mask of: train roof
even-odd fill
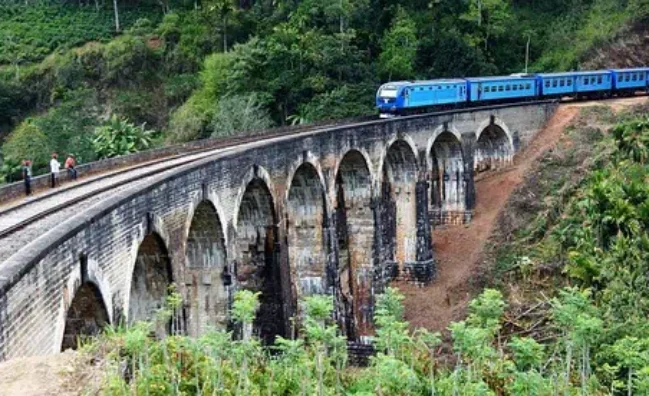
[[[426,80],[404,81],[399,81],[389,82],[382,85],[382,87],[389,85],[393,85],[398,87],[409,86],[425,85],[440,84],[451,84],[464,83],[467,81],[457,78],[459,79],[442,79]]]
[[[538,76],[543,77],[551,78],[558,77],[565,77],[582,76],[587,75],[606,74],[611,72],[608,70],[597,70],[595,71],[577,71],[569,72],[547,73],[537,73]]]
[[[533,79],[536,77],[532,76],[528,77],[516,76],[493,76],[489,77],[477,77],[465,78],[470,82],[485,82],[492,81],[496,82],[503,81],[517,81]]]
[[[633,68],[615,69],[611,69],[609,70],[617,73],[630,72],[638,72],[649,71],[649,67],[636,67],[638,68]]]

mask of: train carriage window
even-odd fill
[[[514,91],[517,91],[518,89],[518,85],[514,84],[512,87],[513,92]]]
[[[490,91],[490,87],[488,86],[486,86],[484,90],[485,93],[489,93]]]
[[[602,76],[598,76],[597,81],[598,84],[602,84]]]
[[[558,86],[558,82],[555,78],[552,83],[552,86],[556,88]]]
[[[588,77],[584,77],[584,85],[589,85],[590,81]]]
[[[503,92],[504,90],[504,86],[500,85],[499,87],[498,85],[498,90],[499,92]]]
[[[629,82],[630,80],[630,76],[629,74],[625,74],[625,82]]]
[[[635,73],[633,73],[631,77],[632,79],[632,81],[637,81],[637,74]]]
[[[506,85],[505,89],[506,91],[510,91],[511,90],[511,86],[510,85]]]
[[[531,83],[527,83],[526,85],[526,89],[530,90],[531,88]]]
[[[567,86],[572,86],[572,81],[573,80],[569,79],[567,81]]]
[[[549,88],[550,86],[550,81],[548,80],[546,80],[544,84],[546,88]]]
[[[559,85],[561,86],[559,87],[564,87],[565,85],[565,80],[563,79],[561,79]]]

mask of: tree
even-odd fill
[[[211,16],[217,19],[218,23],[220,23],[223,40],[223,52],[228,52],[228,38],[227,34],[228,18],[233,14],[236,9],[236,6],[233,0],[209,0],[205,2],[205,11]]]
[[[476,46],[483,44],[486,52],[488,49],[490,37],[498,37],[502,35],[506,32],[508,23],[511,18],[511,11],[508,0],[470,0],[468,11],[461,16],[461,18],[476,25],[477,37],[472,37],[472,40]]]
[[[382,51],[379,58],[379,63],[381,72],[389,81],[393,78],[411,78],[414,74],[415,59],[417,52],[418,42],[415,23],[403,8],[399,7],[396,16],[390,29],[384,36],[381,42],[381,47]]]

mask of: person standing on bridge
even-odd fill
[[[59,174],[61,164],[60,164],[57,159],[58,157],[56,152],[52,153],[52,158],[50,162],[51,178],[51,187],[54,188],[57,186],[58,182],[58,172]]]
[[[64,167],[67,169],[68,175],[71,180],[75,180],[77,179],[76,160],[74,155],[73,154],[69,154],[65,162]]]
[[[25,192],[26,196],[30,196],[32,194],[31,187],[31,178],[32,174],[31,165],[31,161],[27,159],[26,158],[23,162],[22,173],[23,178],[25,187]]]

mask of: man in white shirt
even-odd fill
[[[52,158],[50,162],[51,178],[51,187],[54,188],[57,186],[58,182],[58,172],[59,174],[61,164],[58,162],[57,157],[58,157],[56,153],[52,153]]]

